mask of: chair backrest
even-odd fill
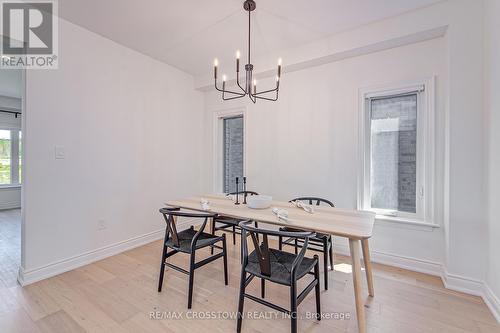
[[[204,221],[198,232],[194,237],[195,241],[195,245],[198,237],[204,229],[207,222],[209,218],[213,218],[217,217],[217,214],[206,212],[188,211],[182,210],[177,207],[166,207],[159,210],[162,215],[163,215],[167,225],[165,240],[172,239],[172,243],[176,246],[180,246],[176,223],[177,224],[177,217],[184,217],[193,219],[197,218],[204,219]]]
[[[248,197],[248,195],[252,196],[254,195],[258,195],[258,193],[254,191],[238,191],[240,192],[235,192],[227,193],[227,195],[236,195],[238,193],[240,195],[245,195],[245,193]]]
[[[304,243],[301,251],[298,255],[292,266],[292,275],[297,265],[299,265],[303,258],[307,249],[309,238],[314,236],[315,232],[305,231],[281,231],[258,228],[251,225],[254,221],[244,221],[239,223],[242,233],[242,247],[243,267],[245,267],[248,261],[248,256],[247,233],[249,233],[251,237],[259,262],[261,274],[267,276],[271,276],[271,264],[269,247],[268,236],[278,236],[290,238],[304,238]],[[262,235],[262,241],[259,245],[259,234]]]
[[[335,205],[330,201],[329,200],[317,197],[301,197],[290,200],[289,202],[301,201],[302,202],[309,203],[307,204],[312,205],[314,204],[318,206],[319,206],[322,204],[328,205],[332,207],[335,207]]]

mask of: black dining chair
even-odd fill
[[[242,220],[227,216],[219,215],[212,223],[211,233],[215,235],[216,230],[232,233],[233,243],[235,246],[236,242],[236,235],[242,233],[238,225]],[[242,203],[245,196],[247,197],[249,196],[258,195],[258,193],[253,191],[240,191],[239,193],[240,199],[240,203]],[[236,195],[236,192],[226,194],[229,195]]]
[[[241,240],[242,256],[242,264],[237,322],[237,333],[241,332],[243,315],[244,299],[246,298],[287,314],[291,317],[291,333],[297,333],[297,307],[315,287],[317,321],[321,319],[319,270],[319,260],[317,254],[312,258],[305,257],[309,239],[315,236],[314,232],[291,232],[261,229],[250,225],[254,221],[244,221],[239,224],[242,234]],[[290,287],[290,310],[264,300],[265,296],[265,280]],[[268,236],[299,238],[303,240],[303,246],[299,254],[293,254],[279,250],[269,248]],[[261,278],[261,299],[245,292],[247,285],[256,277]],[[297,281],[309,274],[313,275],[313,280],[297,295]],[[255,249],[252,253],[248,254],[247,233],[251,238]]]
[[[330,257],[331,270],[335,269],[334,268],[333,241],[333,237],[330,235],[320,233],[316,233],[316,236],[311,238],[309,244],[309,248],[310,250],[323,253],[324,281],[325,290],[328,290],[328,257]],[[289,201],[290,202],[300,201],[312,205],[320,206],[322,204],[332,207],[335,207],[333,203],[326,199],[314,197],[300,197]],[[284,245],[290,245],[294,247],[296,255],[298,251],[298,248],[302,247],[303,241],[296,238],[290,238],[283,240],[283,237],[279,237],[279,249],[281,250]],[[285,227],[281,227],[279,231],[301,231],[300,229]]]
[[[162,288],[165,266],[172,268],[189,276],[188,295],[188,309],[191,309],[192,305],[194,274],[195,270],[219,258],[223,257],[224,271],[224,279],[225,285],[228,285],[227,254],[225,233],[221,236],[216,236],[203,232],[208,220],[218,217],[216,214],[201,212],[183,211],[179,208],[163,208],[159,211],[164,217],[167,225],[164,238],[162,255],[159,279],[158,292],[161,292]],[[192,225],[189,229],[177,232],[176,221],[178,217],[194,219],[203,219],[201,227],[196,231]],[[167,262],[167,258],[177,253],[185,253],[190,255],[189,271]],[[222,250],[221,252],[199,261],[195,263],[196,251],[206,247],[210,247]],[[220,241],[222,246],[217,245]],[[168,251],[169,248],[173,250]]]

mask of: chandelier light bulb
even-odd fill
[[[236,58],[239,59],[240,59],[240,52],[238,49],[236,52]]]
[[[257,84],[257,80],[254,79],[253,84],[255,87]]]
[[[214,60],[214,67],[217,67],[218,65],[218,60],[216,57]]]
[[[223,82],[226,82],[227,77],[225,76],[227,75],[223,75]]]
[[[278,61],[278,65],[281,66],[282,64],[282,58],[279,58]]]

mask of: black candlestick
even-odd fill
[[[236,200],[235,205],[239,205],[240,204],[239,201],[239,179],[240,178],[236,177]]]
[[[243,204],[247,204],[247,199],[246,201],[247,197],[246,184],[246,177],[243,177],[243,183],[244,199]]]

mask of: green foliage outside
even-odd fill
[[[11,184],[11,140],[7,139],[0,139],[0,184]]]

